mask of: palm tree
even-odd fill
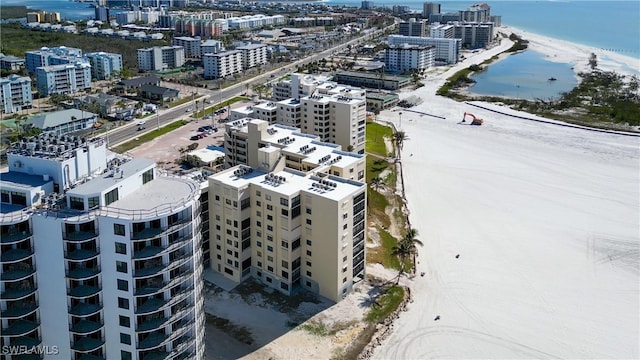
[[[397,277],[396,284],[399,282],[400,278],[405,271],[405,266],[406,260],[411,254],[411,250],[408,242],[403,241],[399,241],[396,245],[393,246],[391,255],[397,256],[400,262],[400,269]]]
[[[409,249],[410,255],[414,256],[413,257],[414,269],[415,269],[416,260],[415,259],[417,252],[417,245],[423,246],[423,243],[416,237],[419,235],[418,230],[413,228],[409,228],[402,241]]]
[[[398,156],[399,159],[401,156],[400,152],[402,151],[404,141],[409,139],[405,132],[403,131],[396,131],[393,135],[392,139],[397,150]]]
[[[377,192],[380,186],[381,186],[383,182],[381,178],[379,177],[375,177],[371,179],[371,185]]]

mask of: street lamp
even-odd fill
[[[402,113],[400,110],[399,115],[399,127],[401,130],[402,124]]]

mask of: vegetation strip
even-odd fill
[[[147,133],[116,147],[112,148],[111,150],[118,153],[123,153],[154,139],[170,132],[189,123],[189,122],[185,120],[181,120],[167,125],[159,129],[154,130]]]

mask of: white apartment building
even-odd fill
[[[433,38],[455,38],[455,33],[454,26],[450,24],[433,24],[430,28],[429,36]]]
[[[267,63],[267,44],[247,44],[242,46],[239,46],[235,49],[242,52],[242,61],[243,69],[247,69],[258,66],[263,65]]]
[[[457,38],[462,39],[462,46],[471,49],[485,47],[494,41],[494,22],[453,22],[454,32],[454,37]]]
[[[34,73],[38,67],[73,63],[82,60],[82,49],[62,46],[61,46],[59,47],[43,47],[38,50],[25,52],[25,65],[29,72],[30,73]]]
[[[100,52],[93,53],[86,53],[84,57],[88,58],[91,65],[91,74],[94,79],[102,80],[109,79],[113,76],[114,72],[118,72],[122,71],[123,65],[122,54]]]
[[[317,135],[321,141],[338,144],[348,151],[364,154],[365,138],[366,108],[366,97],[354,98],[341,95],[310,95],[300,99],[302,106],[302,115],[300,129],[304,133]]]
[[[211,53],[213,54],[218,53],[224,50],[224,48],[221,41],[215,40],[209,39],[211,40],[206,40],[201,43],[201,55],[208,54],[206,53]]]
[[[300,129],[302,117],[302,106],[300,100],[294,99],[286,99],[276,103],[277,109],[277,118],[276,122],[283,125],[295,127]]]
[[[0,223],[2,256],[0,270],[1,346],[57,346],[58,353],[45,355],[44,359],[125,359],[176,358],[202,359],[204,355],[204,317],[201,274],[202,270],[200,227],[199,185],[188,180],[159,176],[152,160],[115,158],[107,150],[103,140],[45,134],[28,142],[15,143],[8,153],[9,171],[2,174],[0,182],[1,202]],[[17,355],[3,355],[8,360],[23,358]]]
[[[454,64],[458,61],[462,47],[462,40],[460,39],[437,38],[429,37],[415,37],[396,35],[390,35],[387,41],[389,46],[406,44],[410,45],[429,46],[435,46],[435,60],[436,64]]]
[[[284,79],[275,83],[272,88],[273,92],[273,99],[277,101],[285,100],[290,98],[297,99],[312,94],[317,87],[328,82],[329,78],[328,76],[313,74],[292,73],[288,79]]]
[[[1,105],[0,113],[10,114],[31,107],[33,103],[33,100],[31,86],[31,79],[28,77],[21,77],[17,75],[11,75],[5,78],[0,78],[0,95]]]
[[[247,15],[239,17],[231,17],[227,19],[229,29],[251,29],[258,28],[266,26],[273,26],[284,25],[286,22],[286,17],[282,15],[277,15],[269,16],[262,14],[256,14],[254,15]]]
[[[211,268],[236,283],[252,277],[289,296],[296,288],[303,288],[339,302],[365,275],[366,183],[346,178],[361,171],[364,179],[364,156],[340,151],[338,147],[318,141],[317,137],[297,133],[297,129],[279,125],[269,126],[267,122],[259,120],[242,120],[226,124],[225,141],[234,141],[237,149],[242,149],[242,141],[246,146],[247,158],[254,166],[238,165],[209,177],[211,197],[209,203],[211,238]]]
[[[70,94],[87,89],[91,89],[91,65],[86,62],[78,62],[74,63],[40,67],[36,69],[37,86],[40,96],[48,96],[52,94]]]
[[[422,72],[434,66],[435,52],[435,46],[426,46],[402,44],[403,45],[390,45],[385,50],[385,68],[392,73],[405,73],[413,71]]]
[[[239,73],[243,70],[242,65],[242,52],[239,50],[234,50],[213,54],[207,53],[203,55],[204,77],[208,79],[222,78],[234,74]]]
[[[179,46],[164,46],[160,47],[156,47],[140,49],[137,49],[137,59],[138,69],[141,71],[159,71],[167,69],[182,67],[185,62],[185,52],[183,47]]]
[[[265,102],[257,104],[252,106],[252,112],[250,117],[266,121],[270,124],[274,124],[277,123],[278,116],[277,108],[278,108],[276,103],[269,101],[270,102]]]
[[[183,36],[181,37],[174,37],[172,41],[172,45],[176,46],[180,46],[184,48],[185,58],[199,58],[202,56],[201,47],[201,39],[197,38]]]

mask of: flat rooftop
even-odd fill
[[[166,206],[167,209],[180,206],[182,201],[189,199],[199,190],[200,186],[191,180],[169,177],[158,177],[144,185],[131,194],[109,205],[107,208],[116,208],[126,210],[130,210],[141,213]]]
[[[139,171],[144,168],[155,164],[156,163],[152,160],[141,158],[134,158],[118,166],[118,168],[123,175],[124,176],[115,175],[110,172],[105,173],[78,186],[68,191],[68,193],[82,196],[93,195],[101,192],[121,182],[126,181],[128,176]]]

